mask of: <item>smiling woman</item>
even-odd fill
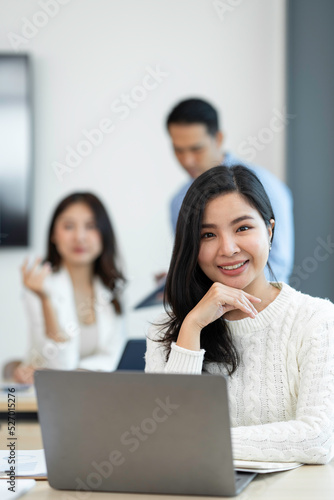
[[[146,372],[191,373],[220,373],[228,376],[234,459],[274,461],[295,461],[307,463],[327,463],[334,455],[334,305],[327,300],[311,297],[296,291],[285,283],[267,280],[264,273],[274,235],[275,219],[270,201],[262,185],[254,173],[241,165],[229,168],[220,166],[203,173],[190,187],[183,202],[177,224],[174,248],[166,284],[165,302],[166,314],[150,330],[147,341]]]
[[[25,362],[18,366],[14,373],[15,381],[32,383],[33,372],[37,368],[48,368],[69,369],[82,368],[112,371],[116,366],[124,346],[123,316],[118,286],[125,280],[117,262],[117,252],[115,236],[106,210],[98,198],[90,193],[74,193],[63,200],[56,209],[51,221],[48,238],[48,252],[45,260],[37,259],[31,267],[26,260],[22,268],[23,281],[26,288],[25,299],[30,327],[30,345]]]

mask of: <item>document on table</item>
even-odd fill
[[[20,400],[27,399],[36,398],[36,394],[34,385],[28,384],[21,384],[12,382],[8,383],[0,382],[0,400],[7,401],[8,395],[8,389],[15,390],[12,394],[15,394]]]
[[[40,450],[18,450],[15,455],[15,464],[15,476],[21,478],[47,479],[47,472],[45,458],[43,449]],[[8,450],[0,450],[0,479],[8,479],[8,473],[9,467],[8,460],[9,454]]]
[[[16,479],[15,484],[14,491],[8,489],[9,485],[8,485],[7,481],[1,480],[0,483],[0,496],[1,500],[14,500],[20,497],[31,489],[35,485],[36,481],[32,479]]]
[[[43,449],[39,450],[21,450],[17,451],[15,459],[15,476],[21,478],[26,478],[47,479],[47,472],[45,458]],[[303,463],[291,462],[262,462],[238,460],[234,460],[234,466],[237,471],[264,473],[268,473],[291,470],[301,466]],[[6,474],[8,470],[8,450],[0,450],[0,479],[8,479],[8,473]]]
[[[252,461],[238,460],[234,460],[234,467],[236,471],[251,472],[255,472],[260,474],[276,472],[282,471],[286,471],[297,468],[303,465],[302,463],[294,462],[264,462]]]
[[[0,391],[4,392],[8,392],[8,388],[15,389],[15,392],[19,392],[32,391],[34,390],[34,385],[32,384],[23,384],[12,382],[0,382]]]

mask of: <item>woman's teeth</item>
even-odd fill
[[[221,267],[223,269],[228,270],[232,270],[237,269],[244,265],[247,261],[245,261],[241,263],[233,266],[218,266]]]

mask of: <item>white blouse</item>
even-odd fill
[[[30,340],[25,362],[37,368],[43,368],[69,370],[80,368],[92,370],[112,371],[116,369],[124,348],[126,340],[125,319],[124,315],[117,315],[111,302],[112,294],[97,276],[94,280],[94,294],[95,300],[94,305],[96,321],[93,325],[84,325],[80,323],[77,314],[72,282],[66,270],[62,268],[48,276],[45,282],[45,288],[49,296],[58,320],[60,330],[68,336],[68,340],[64,342],[56,342],[48,338],[45,333],[45,324],[41,301],[32,291],[25,290],[23,295],[27,316]]]
[[[95,322],[88,325],[80,323],[80,328],[81,332],[80,337],[80,359],[96,354],[98,349],[98,332],[97,323]]]

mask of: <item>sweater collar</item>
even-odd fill
[[[226,319],[225,321],[228,326],[231,333],[236,334],[252,332],[263,329],[269,325],[277,322],[280,318],[288,305],[291,303],[293,290],[290,286],[282,282],[279,285],[281,290],[277,297],[263,310],[257,314],[257,315],[254,319],[249,317],[244,319],[231,321]],[[275,286],[277,283],[271,283]]]

